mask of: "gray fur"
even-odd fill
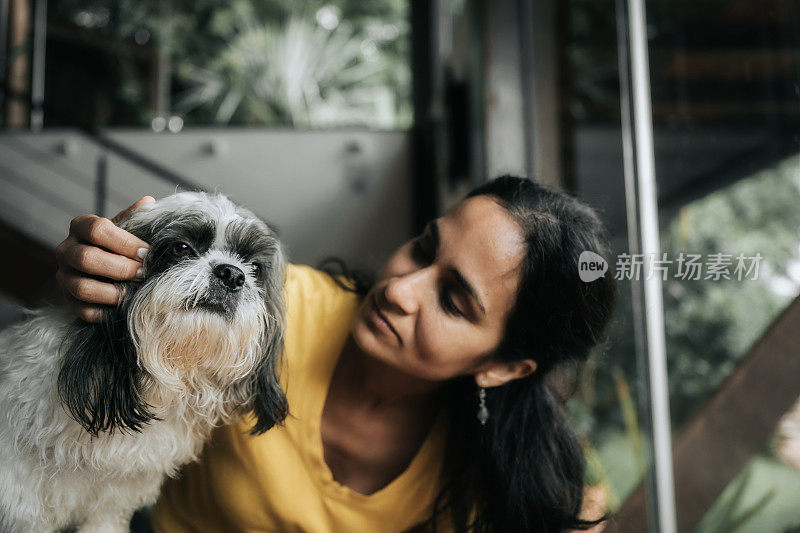
[[[174,475],[181,465],[196,459],[213,426],[234,421],[243,411],[252,409],[259,420],[254,431],[264,431],[286,416],[286,401],[274,373],[283,344],[284,316],[283,290],[284,254],[273,232],[252,214],[219,195],[180,193],[136,210],[122,226],[151,243],[151,252],[144,264],[145,281],[122,284],[126,294],[120,306],[107,312],[104,323],[86,326],[63,309],[53,308],[33,312],[22,322],[0,332],[0,518],[3,531],[52,531],[76,526],[79,531],[127,531],[132,511],[155,500],[164,477]],[[211,268],[222,261],[246,272],[246,282],[232,299],[229,312],[214,312],[203,306],[212,285]],[[197,254],[179,260],[171,251],[172,241],[196,239]],[[252,245],[249,258],[238,254],[233,235]],[[264,264],[262,278],[254,278],[252,260]]]

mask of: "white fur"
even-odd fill
[[[235,385],[246,380],[265,355],[264,343],[282,332],[282,305],[265,305],[265,291],[249,274],[233,318],[194,307],[209,285],[212,265],[222,262],[251,270],[241,257],[223,249],[225,225],[236,220],[256,220],[252,215],[221,196],[208,197],[197,193],[180,193],[136,212],[125,227],[133,227],[195,207],[217,222],[217,235],[210,251],[182,262],[159,276],[146,279],[129,299],[128,326],[144,380],[143,397],[159,420],[150,421],[138,431],[102,432],[95,438],[74,420],[60,400],[57,379],[73,318],[67,311],[53,308],[32,313],[25,321],[0,333],[0,531],[52,531],[76,526],[81,531],[127,531],[133,510],[155,501],[164,477],[175,474],[179,466],[195,459],[214,425],[231,421],[250,396]],[[278,248],[272,269],[282,269],[282,257]]]

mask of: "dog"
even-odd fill
[[[144,279],[120,284],[124,295],[119,305],[106,310],[101,323],[86,324],[59,307],[32,312],[24,321],[0,333],[0,531],[127,531],[134,510],[155,501],[164,478],[175,474],[181,465],[196,459],[213,426],[231,422],[245,412],[254,412],[254,433],[262,433],[285,418],[288,407],[276,375],[283,343],[285,313],[283,299],[284,251],[273,230],[252,213],[222,196],[185,191],[137,209],[119,225],[152,245],[143,263]]]

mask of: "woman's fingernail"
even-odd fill
[[[140,248],[137,250],[137,254],[140,259],[144,260],[147,255],[149,251],[149,249],[145,248]]]
[[[143,279],[144,277],[144,272],[143,268],[138,268],[136,274],[136,278],[139,279]]]

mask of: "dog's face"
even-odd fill
[[[275,378],[275,364],[282,347],[284,311],[282,292],[283,288],[284,256],[280,243],[271,229],[249,211],[235,205],[222,195],[186,192],[174,195],[137,209],[121,226],[150,244],[150,251],[143,264],[144,280],[123,284],[124,297],[119,307],[110,312],[103,327],[119,340],[122,333],[130,347],[125,353],[99,357],[101,364],[93,371],[101,376],[112,358],[121,357],[128,361],[125,369],[114,368],[105,379],[118,382],[121,373],[139,398],[139,405],[121,406],[123,415],[116,423],[108,421],[114,407],[101,407],[106,401],[99,397],[89,405],[71,405],[69,388],[75,388],[75,380],[59,388],[71,411],[96,413],[86,419],[92,424],[78,418],[90,431],[113,429],[115,425],[135,428],[169,405],[174,398],[191,396],[197,405],[212,406],[223,417],[240,407],[253,407],[260,422],[255,429],[263,432],[285,413],[285,400]],[[132,424],[125,420],[124,412],[133,413]],[[97,356],[90,353],[80,353],[73,358]],[[111,351],[119,350],[111,341]]]
[[[283,263],[283,255],[280,243],[271,229],[248,210],[234,205],[222,195],[211,196],[188,192],[174,195],[137,209],[121,226],[151,243],[151,250],[144,265],[145,279],[143,284],[130,284],[126,288],[138,293],[141,289],[157,300],[163,312],[186,311],[217,319],[225,323],[248,321],[265,310],[260,305],[263,301],[274,302],[280,299]]]
[[[125,302],[129,327],[141,362],[146,371],[167,385],[197,387],[205,380],[228,382],[237,380],[252,371],[271,339],[282,326],[283,253],[274,232],[247,210],[235,206],[222,195],[210,196],[200,193],[180,193],[137,210],[122,226],[150,244],[151,249],[144,263],[144,282],[127,284]]]

